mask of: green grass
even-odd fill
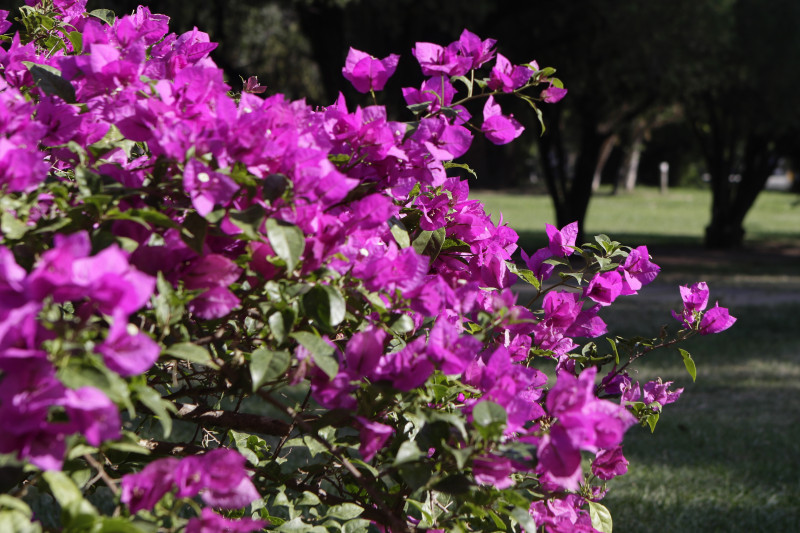
[[[800,257],[776,251],[779,247],[800,247],[800,207],[796,195],[764,191],[745,220],[746,240],[743,252],[707,253],[702,249],[702,236],[709,217],[710,193],[702,190],[674,189],[663,197],[657,190],[643,188],[632,194],[613,196],[601,193],[593,198],[586,221],[586,234],[604,233],[628,245],[648,244],[663,270],[655,284],[644,288],[640,297],[622,299],[602,313],[611,333],[624,335],[655,334],[662,325],[676,326],[668,311],[681,306],[676,285],[708,280],[713,300],[719,299],[739,321],[723,334],[693,339],[683,347],[692,353],[697,365],[697,381],[693,383],[675,349],[649,354],[634,377],[642,382],[659,376],[686,388],[680,401],[666,407],[654,433],[636,426],[627,433],[623,450],[630,461],[629,473],[612,481],[604,503],[612,511],[615,532],[777,532],[800,531],[800,356],[796,328],[800,311]],[[492,215],[503,213],[503,219],[520,234],[520,243],[529,253],[545,244],[544,223],[553,223],[553,210],[548,196],[475,192],[472,196],[483,201]]]
[[[711,199],[710,191],[698,189],[672,189],[664,196],[655,188],[640,187],[632,194],[610,195],[608,189],[602,189],[591,199],[584,228],[587,235],[605,233],[622,242],[652,245],[675,245],[701,247],[705,226],[709,223]],[[554,223],[554,210],[549,196],[481,191],[475,191],[470,196],[482,201],[496,222],[501,212],[505,221],[520,234],[520,244],[526,248],[539,248],[545,243],[544,223]],[[800,206],[796,195],[772,191],[763,191],[745,220],[746,244],[766,240],[777,241],[796,240],[800,235]]]
[[[653,435],[645,428],[633,427],[626,436],[624,451],[631,464],[627,475],[612,481],[609,494],[604,501],[614,516],[615,531],[710,532],[800,531],[800,354],[796,347],[796,331],[789,325],[800,312],[800,303],[775,306],[750,306],[737,309],[738,323],[731,329],[717,336],[695,339],[688,346],[698,366],[697,383],[692,383],[676,352],[653,353],[653,361],[644,363],[638,377],[641,381],[660,376],[686,388],[680,401],[666,407]],[[641,318],[641,310],[631,309],[609,314],[610,327],[624,329]],[[652,314],[644,318],[653,321]]]

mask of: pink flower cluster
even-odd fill
[[[426,78],[419,88],[402,89],[408,105],[421,111],[413,127],[389,119],[383,106],[350,107],[341,94],[331,106],[317,110],[279,94],[263,98],[250,89],[233,99],[221,71],[207,55],[217,46],[197,28],[181,35],[169,34],[168,19],[143,7],[108,24],[84,13],[86,1],[55,1],[53,8],[82,38],[48,54],[16,37],[0,47],[0,188],[9,193],[39,194],[45,180],[80,189],[64,177],[77,168],[96,174],[109,191],[120,191],[111,217],[90,221],[91,232],[57,233],[26,270],[17,262],[11,248],[0,247],[0,417],[9,427],[0,437],[0,453],[13,453],[43,469],[61,468],[67,436],[81,432],[92,446],[121,435],[116,405],[98,388],[67,388],[56,376],[69,357],[85,358],[125,378],[146,372],[157,362],[162,348],[135,317],[155,296],[156,282],[187,294],[186,321],[194,332],[209,323],[237,325],[247,320],[268,322],[258,342],[240,349],[246,353],[271,342],[273,323],[257,313],[299,309],[281,290],[288,286],[303,296],[318,291],[348,300],[337,318],[304,317],[300,332],[316,336],[328,359],[291,339],[295,322],[287,325],[279,349],[294,352],[285,380],[309,380],[312,398],[324,408],[350,410],[364,461],[378,459],[403,429],[364,398],[363,390],[372,384],[404,394],[443,376],[458,377],[468,393],[458,403],[469,423],[479,401],[497,403],[507,415],[501,441],[536,446],[530,457],[513,459],[494,450],[478,453],[469,464],[476,483],[512,488],[515,474],[538,477],[543,490],[554,498],[530,508],[537,520],[554,527],[586,526],[583,499],[562,492],[578,490],[582,482],[581,453],[595,453],[591,471],[603,481],[625,472],[622,435],[635,420],[625,405],[643,395],[624,373],[602,383],[608,393],[621,396],[622,405],[595,396],[596,367],[576,365],[576,337],[593,338],[607,331],[599,312],[620,296],[635,294],[659,273],[644,246],[632,250],[618,266],[593,273],[572,291],[544,290],[540,311],[517,304],[511,261],[518,237],[507,225],[493,223],[479,202],[469,199],[468,183],[447,175],[447,164],[465,153],[471,144],[470,117],[452,82],[493,59],[480,129],[492,143],[503,144],[521,135],[522,128],[494,99],[535,84],[539,65],[513,65],[494,50],[495,41],[466,32],[448,46],[417,42],[413,52]],[[168,493],[228,509],[242,508],[259,497],[240,454],[218,448],[201,456],[158,459],[122,480],[122,501],[134,512],[152,509]],[[707,310],[707,286],[682,287],[684,310],[675,318],[701,334],[721,332],[735,321],[723,307]],[[342,73],[361,92],[381,90],[398,65],[395,54],[381,60],[351,48]],[[548,245],[522,260],[540,282],[553,275],[553,260],[569,258],[576,251],[577,223],[559,229],[547,225]],[[231,521],[206,508],[186,526],[186,532],[258,530],[263,521]],[[674,401],[681,394],[660,381],[644,385],[643,400],[654,408]],[[547,391],[547,374],[527,364],[533,352],[557,359],[557,382]],[[83,343],[73,353],[53,348],[53,341],[65,328]],[[58,78],[57,90],[34,84],[30,63]],[[99,142],[119,135],[138,144],[135,150]],[[566,91],[552,85],[542,92],[544,102],[558,101]],[[87,207],[77,194],[69,199],[77,210]],[[154,335],[167,347],[169,335]],[[41,192],[40,203],[53,200]]]
[[[260,497],[245,468],[245,458],[237,452],[224,448],[218,448],[200,455],[189,456],[182,459],[164,458],[151,462],[138,473],[123,476],[121,483],[121,501],[126,504],[133,514],[141,510],[151,510],[168,492],[175,491],[176,498],[193,498],[199,494],[205,505],[225,509],[237,509],[245,507]],[[228,520],[205,508],[200,517],[191,519],[187,525],[187,531],[235,531],[248,532],[262,529],[268,523],[250,519]]]
[[[119,438],[120,420],[115,404],[103,393],[94,387],[82,387],[76,390],[67,389],[56,377],[56,370],[43,346],[55,334],[44,326],[41,314],[47,301],[52,305],[71,301],[84,327],[89,328],[89,317],[99,314],[111,322],[108,336],[95,346],[107,367],[123,376],[139,374],[150,368],[161,353],[158,344],[128,322],[129,315],[144,306],[153,292],[155,280],[132,267],[125,252],[113,245],[94,255],[90,255],[90,242],[87,233],[56,236],[54,248],[43,254],[29,274],[19,266],[10,250],[0,246],[0,369],[3,373],[3,386],[0,395],[0,417],[9,427],[0,437],[0,453],[15,453],[43,469],[60,469],[65,449],[65,436],[81,432],[90,444],[97,446],[103,440]],[[59,407],[64,409],[68,421],[56,422],[51,415]]]

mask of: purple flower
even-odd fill
[[[199,215],[204,216],[213,211],[215,205],[227,206],[239,189],[238,185],[228,176],[212,170],[202,163],[193,159],[185,165],[183,185]]]
[[[607,306],[614,302],[621,293],[623,288],[622,276],[616,271],[601,272],[593,277],[589,284],[584,290],[584,296],[589,298],[602,306]]]
[[[514,66],[503,55],[498,53],[495,66],[492,68],[488,85],[490,89],[495,90],[501,89],[503,92],[510,93],[526,84],[533,74],[532,70],[526,66],[522,65]]]
[[[680,286],[680,293],[685,307],[679,316],[675,311],[670,312],[674,318],[682,322],[686,328],[691,328],[696,320],[696,315],[706,309],[709,298],[709,290],[706,282],[698,282],[690,287]]]
[[[364,377],[371,378],[375,370],[384,351],[384,343],[386,336],[386,332],[380,329],[370,326],[364,331],[353,334],[347,344],[344,360],[348,371],[357,379]]]
[[[495,54],[493,48],[497,40],[491,39],[481,40],[478,36],[465,29],[464,29],[458,41],[458,49],[460,54],[471,59],[471,68],[476,69],[491,59]]]
[[[390,426],[369,420],[360,416],[355,418],[361,423],[360,435],[360,445],[359,450],[365,462],[370,462],[377,452],[382,449],[395,430]]]
[[[547,103],[555,103],[559,101],[565,97],[568,91],[567,89],[559,88],[555,86],[551,85],[549,87],[541,92],[541,98]]]
[[[154,461],[143,468],[140,472],[123,476],[121,482],[121,502],[127,505],[131,513],[135,513],[141,510],[151,510],[173,487],[175,470],[179,464],[179,460],[171,457]]]
[[[462,75],[469,71],[472,64],[472,58],[458,55],[458,41],[446,48],[436,44],[425,42],[417,42],[412,50],[412,54],[418,61],[425,76],[439,76],[441,75],[452,76]]]
[[[131,376],[140,374],[150,369],[160,355],[160,346],[146,334],[141,332],[133,325],[128,323],[125,317],[115,317],[109,331],[108,336],[104,342],[97,347],[97,352],[103,355],[104,361],[108,368],[122,376]]]
[[[634,295],[644,285],[653,281],[660,270],[659,266],[651,262],[649,258],[649,253],[646,246],[639,246],[631,251],[623,264],[619,266],[617,270],[623,277],[623,295]]]
[[[206,504],[227,509],[238,509],[246,506],[261,497],[250,479],[244,466],[246,460],[240,453],[224,448],[217,448],[201,456],[202,461],[200,466],[203,476],[203,485],[205,489],[201,494],[201,498]]]
[[[525,262],[528,269],[532,271],[535,277],[541,281],[548,279],[556,266],[543,262],[546,260],[554,256],[552,252],[549,248],[541,248],[529,257],[524,250],[521,250],[522,257]]]
[[[507,144],[522,134],[524,127],[510,115],[506,116],[501,113],[501,107],[497,104],[495,104],[493,96],[490,96],[485,103],[483,113],[484,120],[482,125],[481,130],[489,141],[497,145]]]
[[[704,335],[719,333],[731,327],[735,323],[737,319],[731,316],[727,308],[722,308],[716,303],[714,307],[706,312],[701,319],[699,327],[699,334]]]
[[[66,389],[63,403],[71,423],[76,426],[76,431],[84,435],[88,443],[94,446],[99,446],[102,441],[120,438],[120,430],[121,424],[118,410],[112,401],[100,390],[92,387],[82,387],[76,390]]]
[[[374,90],[378,91],[383,89],[387,81],[394,73],[400,57],[395,54],[391,54],[385,58],[380,60],[364,52],[355,49],[350,47],[342,72],[345,78],[350,81],[359,92],[364,93]]]
[[[492,454],[487,454],[473,459],[473,473],[475,480],[478,484],[491,485],[501,490],[513,486],[513,481],[511,475],[514,470],[513,465],[510,459]]]
[[[549,241],[548,247],[554,256],[563,257],[571,255],[574,251],[573,248],[575,245],[578,233],[578,221],[566,225],[560,230],[550,224],[546,224],[546,231]]]
[[[248,533],[261,530],[267,526],[270,522],[263,520],[256,520],[251,518],[231,519],[226,518],[216,513],[211,509],[207,508],[203,508],[200,517],[196,517],[189,520],[185,529],[185,533]]]
[[[6,21],[9,14],[9,10],[0,10],[0,33],[4,33],[7,30],[12,26],[12,22]]]
[[[618,476],[623,475],[627,472],[627,467],[629,463],[623,455],[621,445],[610,449],[602,449],[598,451],[595,458],[592,462],[591,469],[593,474],[599,478],[606,481]]]
[[[648,405],[654,402],[658,402],[662,407],[678,400],[684,389],[682,388],[672,391],[667,390],[673,382],[671,381],[663,383],[660,378],[659,379],[646,383],[643,387],[643,402]],[[660,410],[656,408],[655,410]]]

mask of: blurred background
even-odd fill
[[[536,60],[540,66],[554,66],[570,93],[556,105],[542,105],[546,130],[543,134],[532,109],[510,97],[500,103],[527,127],[521,139],[498,148],[477,137],[467,162],[479,175],[471,180],[472,195],[520,233],[520,245],[530,253],[545,243],[543,224],[579,221],[587,239],[600,232],[631,245],[646,244],[663,270],[659,280],[603,317],[616,333],[631,335],[675,325],[667,311],[681,306],[676,285],[708,281],[712,296],[740,319],[730,331],[684,347],[693,353],[698,369],[697,384],[688,377],[678,352],[655,355],[634,378],[645,380],[661,376],[687,389],[679,403],[668,406],[653,436],[648,429],[634,427],[626,438],[625,454],[631,461],[629,474],[613,481],[606,503],[613,513],[616,531],[800,531],[800,358],[796,338],[800,308],[800,155],[800,3],[796,0],[301,0],[164,0],[160,1],[90,0],[88,9],[107,8],[122,16],[142,4],[171,17],[171,30],[182,33],[196,26],[221,45],[211,54],[237,92],[243,80],[254,75],[273,93],[327,106],[343,91],[350,106],[371,104],[367,96],[356,93],[340,73],[350,46],[382,58],[392,52],[402,55],[397,72],[378,99],[397,120],[412,119],[399,93],[402,87],[419,86],[423,78],[410,50],[418,40],[448,45],[465,29],[498,41],[497,50],[516,64]]]
[[[498,148],[478,138],[467,161],[478,173],[473,189],[510,190],[549,195],[553,205],[552,222],[560,226],[578,219],[583,228],[593,195],[630,193],[640,186],[696,188],[710,192],[704,213],[686,212],[696,219],[704,246],[722,249],[741,246],[745,239],[744,220],[765,187],[800,190],[794,171],[800,160],[800,2],[793,0],[576,0],[565,2],[534,0],[209,0],[200,3],[181,0],[90,0],[88,9],[107,8],[124,15],[142,4],[171,17],[173,30],[181,32],[197,26],[221,44],[212,57],[225,70],[233,90],[241,88],[241,80],[255,74],[270,93],[281,92],[316,105],[330,104],[341,90],[353,103],[369,103],[340,74],[349,45],[381,58],[393,52],[402,56],[398,71],[379,98],[398,118],[410,117],[399,94],[402,87],[419,85],[422,77],[410,51],[416,40],[448,44],[466,27],[483,38],[497,38],[499,51],[516,64],[536,59],[541,66],[554,66],[570,93],[558,105],[542,105],[547,130],[541,135],[535,114],[522,102],[512,98],[502,102],[527,128],[521,140]]]

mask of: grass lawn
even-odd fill
[[[800,352],[796,338],[800,305],[800,256],[764,254],[763,244],[800,247],[800,207],[796,195],[764,191],[745,221],[746,249],[736,254],[706,254],[702,248],[702,235],[709,216],[710,194],[703,190],[674,189],[664,196],[652,189],[641,189],[632,194],[616,196],[601,193],[592,199],[586,223],[587,234],[605,233],[628,245],[648,244],[663,270],[656,283],[643,289],[641,298],[623,299],[602,314],[614,335],[656,334],[661,325],[676,326],[668,311],[681,305],[676,285],[708,280],[713,300],[719,299],[739,319],[733,328],[718,335],[693,339],[683,347],[692,353],[698,369],[697,382],[693,383],[675,349],[651,354],[640,366],[636,378],[643,381],[660,377],[686,389],[680,401],[666,407],[654,434],[642,427],[630,428],[623,449],[630,462],[628,474],[612,481],[604,504],[612,511],[615,532],[800,532]],[[472,196],[483,201],[490,213],[499,214],[521,235],[520,244],[530,253],[545,244],[544,224],[553,222],[553,210],[548,196],[475,192]]]
[[[705,227],[709,221],[711,200],[710,191],[697,189],[672,189],[664,196],[655,188],[640,187],[632,194],[611,195],[609,189],[601,189],[591,200],[587,215],[585,231],[588,236],[604,232],[620,242],[652,245],[675,245],[701,247]],[[539,248],[545,244],[544,223],[554,223],[554,210],[549,196],[481,191],[474,191],[470,196],[482,201],[496,222],[501,212],[505,221],[520,234],[520,243],[526,250]],[[772,241],[790,241],[800,238],[800,207],[797,195],[772,191],[763,191],[745,220],[746,244],[768,239]]]

